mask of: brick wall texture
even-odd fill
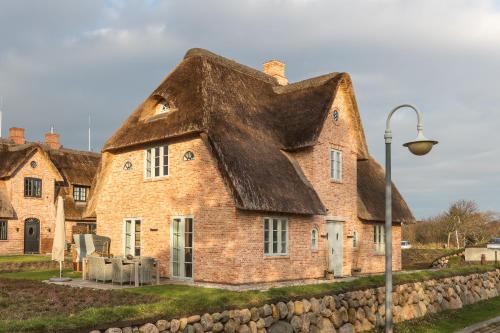
[[[7,220],[8,226],[7,240],[0,240],[0,255],[19,254],[24,253],[25,220],[31,218],[35,218],[39,220],[40,224],[40,254],[51,253],[55,227],[55,182],[61,180],[61,176],[56,171],[45,155],[38,150],[32,157],[25,162],[15,175],[7,180],[1,181],[4,187],[14,209],[17,215],[17,219]],[[28,198],[24,196],[24,177],[30,177],[42,179],[42,194],[41,198]],[[66,221],[66,232],[67,240],[71,242],[71,226],[77,223]],[[36,168],[32,168],[30,164],[33,160],[37,163]]]
[[[103,153],[103,160],[110,160],[110,168],[103,173],[103,184],[96,207],[98,234],[111,237],[111,254],[118,255],[124,254],[124,218],[136,218],[141,220],[141,254],[158,258],[161,263],[162,275],[171,277],[171,222],[174,216],[191,216],[194,220],[194,281],[236,284],[317,278],[322,278],[329,269],[328,260],[329,249],[326,234],[327,221],[343,221],[343,275],[351,275],[352,269],[360,269],[362,273],[374,273],[384,271],[384,255],[376,252],[373,240],[373,222],[361,221],[357,215],[357,135],[354,131],[353,107],[345,91],[340,90],[332,107],[340,112],[340,121],[334,122],[331,111],[315,146],[288,154],[290,158],[296,161],[328,210],[327,216],[280,215],[272,213],[245,211],[235,208],[234,201],[217,167],[216,160],[203,140],[197,136],[165,142],[169,145],[169,176],[148,181],[144,176],[145,146],[118,153]],[[288,254],[284,256],[264,256],[264,217],[285,216],[288,220],[289,237]],[[343,162],[343,175],[341,183],[330,180],[330,149],[342,150]],[[401,255],[399,243],[401,232],[399,224],[393,227],[393,269],[401,269]],[[311,249],[311,231],[313,227],[319,229],[318,250]],[[185,151],[192,151],[196,158],[191,161],[183,161]],[[124,165],[129,160],[132,164],[132,170],[125,170]],[[353,247],[352,234],[357,234],[357,247]]]

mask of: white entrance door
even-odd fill
[[[335,277],[339,277],[343,276],[343,222],[335,221],[326,221],[328,237],[329,270],[332,271]]]
[[[193,217],[176,217],[172,219],[171,230],[171,274],[173,278],[192,279],[193,277]]]

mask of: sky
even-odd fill
[[[266,61],[277,58],[286,63],[286,74],[291,83],[330,72],[348,72],[352,78],[370,152],[382,165],[384,161],[384,133],[386,116],[393,107],[403,103],[414,104],[424,113],[425,135],[440,142],[431,153],[422,157],[412,156],[401,144],[416,137],[416,119],[412,110],[401,110],[393,117],[393,179],[419,220],[437,214],[459,199],[475,200],[482,210],[500,211],[500,16],[500,5],[494,1],[430,0],[409,1],[399,0],[270,0],[94,1],[46,1],[0,0],[0,94],[3,98],[3,135],[9,127],[25,127],[27,140],[40,141],[53,124],[65,147],[87,149],[87,131],[89,114],[92,128],[92,150],[97,151],[135,108],[181,60],[187,49],[201,47],[257,69]]]

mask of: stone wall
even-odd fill
[[[168,320],[164,319],[137,327],[109,328],[104,333],[130,333],[134,332],[147,333],[202,333],[206,332],[219,333],[346,333],[367,331],[384,324],[384,299],[385,287],[376,288],[329,295],[319,298],[313,298],[268,304],[248,309],[232,310]],[[448,309],[458,309],[466,305],[500,295],[500,268],[498,270],[485,273],[412,283],[395,286],[393,295],[394,307],[394,322],[409,320]],[[95,330],[90,333],[101,333]]]
[[[38,262],[6,262],[0,263],[0,273],[7,272],[35,271],[40,270],[59,269],[59,263],[55,261],[42,261]],[[72,269],[72,263],[66,260],[63,264],[63,269]]]
[[[433,261],[432,265],[430,266],[433,268],[444,268],[448,267],[449,259],[453,257],[459,257],[464,255],[464,250],[462,249],[463,250],[458,250],[457,252],[442,256]]]

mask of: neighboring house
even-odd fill
[[[384,171],[369,154],[350,78],[347,73],[333,73],[287,85],[283,64],[275,60],[264,64],[264,73],[201,49],[187,51],[183,60],[139,106],[122,126],[105,144],[94,191],[86,215],[97,217],[97,234],[111,237],[111,252],[115,255],[127,254],[157,257],[161,262],[163,275],[173,278],[229,284],[320,278],[330,271],[337,276],[347,276],[357,271],[363,273],[381,272],[384,268]],[[398,190],[394,189],[394,242],[394,269],[401,269],[401,221],[414,219]]]
[[[95,219],[81,217],[88,201],[90,188],[100,160],[100,154],[67,149],[60,146],[58,133],[48,133],[45,137],[45,143],[38,143],[26,142],[24,136],[24,128],[10,128],[8,139],[0,139],[0,254],[47,253],[51,251],[55,222],[55,201],[58,195],[62,195],[64,200],[67,240],[71,241],[71,232],[74,225],[86,226],[89,231],[95,229]]]

